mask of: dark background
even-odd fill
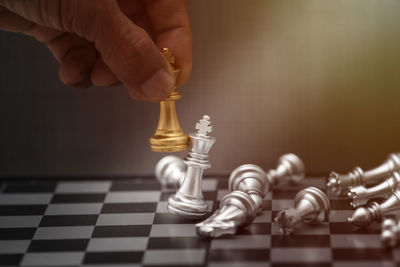
[[[400,51],[400,2],[363,0],[340,1],[240,0],[188,0],[194,39],[194,62],[191,80],[180,90],[184,98],[177,103],[179,119],[186,132],[194,131],[194,124],[205,114],[210,115],[214,123],[214,136],[218,139],[210,154],[212,167],[207,173],[226,174],[242,163],[260,164],[265,170],[273,167],[278,157],[283,153],[294,152],[304,159],[309,174],[325,174],[332,170],[344,171],[359,165],[367,169],[381,163],[389,152],[400,151]],[[44,46],[33,39],[19,34],[0,32],[0,177],[54,175],[133,175],[152,174],[155,163],[165,154],[150,152],[148,140],[156,128],[159,110],[158,104],[141,103],[131,100],[123,86],[82,90],[66,88],[58,79],[58,64]]]

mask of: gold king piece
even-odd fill
[[[158,125],[156,130],[154,136],[150,138],[150,146],[152,151],[159,152],[174,152],[188,150],[189,138],[183,131],[178,120],[176,109],[175,101],[179,100],[181,97],[180,93],[176,90],[176,86],[174,88],[168,97],[164,100],[160,102],[160,113]],[[167,48],[162,49],[163,54],[172,67],[176,79],[178,75],[180,70],[173,66],[175,59]]]

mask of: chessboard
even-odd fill
[[[168,212],[166,206],[168,196],[177,190],[172,188],[162,188],[155,178],[130,178],[98,179],[94,177],[90,179],[61,179],[2,181],[0,197],[0,266],[215,266],[246,266],[250,267],[265,266],[400,266],[400,249],[383,249],[380,240],[380,226],[377,222],[366,229],[358,229],[349,225],[346,221],[353,211],[347,199],[332,199],[329,220],[319,225],[305,225],[293,235],[281,235],[272,221],[278,211],[293,206],[294,195],[302,188],[309,186],[315,186],[324,190],[326,181],[322,178],[306,178],[300,186],[282,188],[269,193],[264,200],[264,209],[250,226],[239,230],[237,235],[211,239],[198,238],[194,225],[198,220],[184,219]],[[228,192],[228,177],[205,177],[203,181],[203,193],[209,204],[209,213],[218,208],[218,200]]]

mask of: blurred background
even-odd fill
[[[309,0],[298,1],[284,0],[188,0],[194,40],[194,64],[191,79],[180,91],[184,97],[177,103],[178,115],[183,129],[187,132],[194,131],[195,124],[205,113],[211,116],[217,141],[210,153],[211,167],[206,174],[227,174],[240,164],[249,163],[258,164],[266,170],[275,166],[277,158],[283,153],[294,152],[304,160],[308,173],[312,175],[326,175],[330,170],[347,171],[357,165],[367,169],[383,162],[388,153],[400,150],[400,5],[398,0],[343,0],[331,1]],[[59,80],[57,63],[45,46],[28,37],[18,34],[0,32],[0,177],[71,175],[152,175],[156,161],[166,154],[151,152],[147,141],[156,128],[160,105],[136,102],[129,97],[124,87],[97,88],[79,90],[67,88]]]

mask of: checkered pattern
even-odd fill
[[[237,235],[210,240],[198,238],[195,231],[195,221],[181,218],[167,212],[166,207],[167,197],[175,191],[171,189],[161,189],[155,179],[124,179],[89,181],[76,180],[64,181],[28,181],[4,182],[0,184],[0,266],[145,266],[247,266],[251,267],[260,266],[396,266],[400,261],[400,249],[382,250],[379,238],[380,230],[379,224],[374,224],[366,230],[355,229],[346,223],[346,219],[352,212],[348,200],[335,199],[331,201],[331,211],[329,221],[321,225],[305,226],[295,235],[285,236],[279,234],[275,225],[270,222],[279,210],[292,206],[295,194],[302,188],[312,185],[324,189],[324,180],[319,178],[307,178],[302,186],[277,190],[267,195],[264,201],[265,208],[250,226],[240,230]],[[228,192],[226,177],[203,179],[203,189],[205,198],[209,201],[210,213],[217,208],[219,199]]]

